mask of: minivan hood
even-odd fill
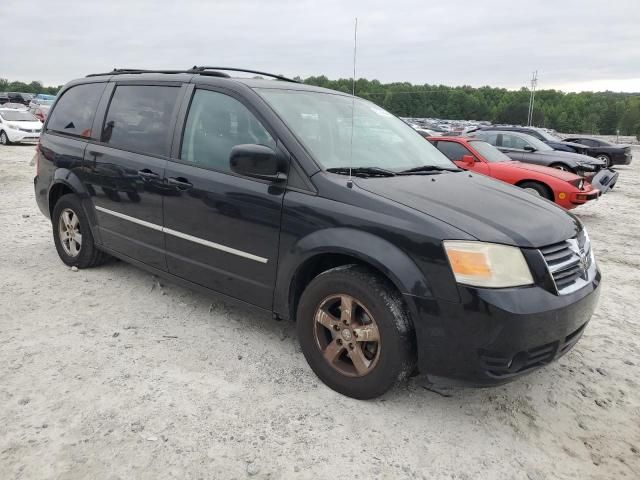
[[[536,248],[563,241],[576,235],[581,228],[578,220],[555,204],[510,185],[484,176],[462,172],[434,175],[419,175],[369,178],[355,178],[354,182],[358,187],[409,207],[447,223],[482,241]]]

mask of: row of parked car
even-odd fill
[[[5,145],[13,143],[34,143],[38,141],[42,129],[42,125],[46,119],[51,106],[55,100],[55,96],[44,94],[32,95],[27,93],[11,92],[6,93],[0,93],[0,144]]]

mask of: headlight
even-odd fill
[[[582,177],[578,182],[577,187],[579,190],[583,190],[584,188],[584,180]]]
[[[530,285],[534,283],[530,270],[520,249],[511,246],[473,241],[444,241],[443,243],[453,272],[457,282],[463,284],[480,287],[495,288],[500,288]]]
[[[8,122],[7,126],[12,129],[16,130],[20,130],[20,126],[18,125],[13,124],[9,123]]]

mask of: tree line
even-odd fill
[[[526,124],[531,93],[528,89],[510,90],[486,86],[477,88],[468,86],[452,87],[426,84],[416,85],[405,82],[383,84],[377,80],[357,79],[355,87],[356,95],[372,101],[399,116],[470,120],[487,120],[493,123]],[[536,126],[545,127],[568,133],[584,133],[614,135],[618,129],[621,135],[640,135],[640,93],[589,92],[567,93],[556,90],[537,90],[535,96],[535,104],[533,122]],[[303,80],[305,83],[350,93],[352,89],[352,79],[329,80],[326,76],[313,76]]]
[[[430,84],[416,85],[406,82],[382,83],[377,80],[357,79],[355,87],[356,95],[371,101],[399,116],[470,120],[487,120],[493,123],[526,124],[530,93],[528,89],[510,90],[486,86],[477,88],[467,86],[451,87]],[[640,135],[640,93],[589,92],[567,93],[556,90],[538,90],[536,94],[533,122],[536,126],[551,128],[566,133],[616,134],[618,130],[621,135]],[[28,83],[0,79],[0,92],[13,91],[56,94],[61,87],[45,87],[39,80]],[[352,79],[329,80],[326,76],[313,76],[305,79],[295,78],[305,83],[350,93],[352,89]]]
[[[18,81],[10,82],[6,79],[0,78],[0,92],[18,92],[38,94],[45,94],[56,95],[62,86],[52,87],[45,87],[40,81],[33,81],[29,83],[21,82]]]

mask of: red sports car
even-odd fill
[[[426,138],[460,168],[489,176],[520,187],[533,194],[539,195],[550,200],[567,209],[571,209],[599,197],[600,191],[596,189],[585,179],[572,173],[548,167],[514,161],[491,145],[481,140],[462,137],[430,137]]]

